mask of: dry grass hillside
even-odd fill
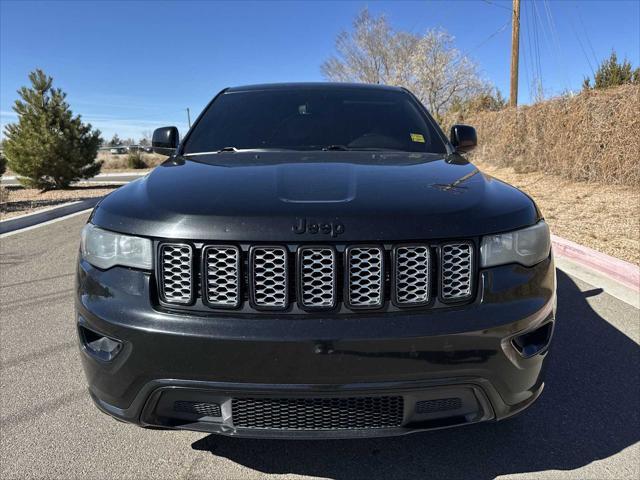
[[[461,120],[476,127],[478,131],[479,146],[471,158],[500,167],[513,167],[516,172],[523,173],[539,171],[573,180],[640,187],[640,85],[626,85],[610,89],[586,91],[574,97],[564,97],[517,108],[509,108],[496,112],[483,112],[470,114]]]

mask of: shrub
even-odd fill
[[[80,116],[74,116],[65,100],[66,94],[59,89],[52,87],[53,79],[39,69],[29,74],[32,87],[22,87],[18,92],[21,98],[15,102],[13,109],[18,114],[18,122],[5,127],[6,140],[4,145],[9,167],[17,174],[23,177],[20,181],[25,185],[46,190],[56,188],[67,188],[71,182],[94,176],[100,172],[101,164],[95,160],[101,140],[99,130],[93,130],[91,125],[82,123]]]
[[[134,151],[130,151],[127,156],[127,164],[128,168],[133,169],[139,169],[148,168],[143,158],[142,152],[136,150]]]

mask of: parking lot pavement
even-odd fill
[[[83,215],[0,239],[0,304],[1,478],[176,478],[253,479],[279,474],[281,478],[317,477],[342,479],[403,478],[583,478],[640,478],[640,352],[639,345],[640,311],[583,282],[558,271],[559,291],[558,323],[552,351],[547,364],[547,386],[540,400],[522,415],[508,421],[386,439],[329,441],[276,441],[235,439],[198,433],[146,430],[114,421],[96,410],[89,398],[79,360],[73,314],[73,272],[80,230],[87,217]]]

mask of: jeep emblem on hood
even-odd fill
[[[297,234],[302,234],[306,233],[313,234],[329,234],[334,238],[343,233],[344,233],[345,229],[344,225],[338,222],[337,223],[331,222],[332,223],[322,222],[311,222],[306,219],[296,219],[296,223],[292,227],[293,232]]]

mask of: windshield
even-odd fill
[[[416,152],[446,153],[446,147],[433,124],[421,111],[413,98],[404,91],[358,88],[294,88],[278,90],[232,91],[220,95],[205,112],[188,137],[182,154],[188,154],[249,149],[339,150],[386,150]]]

